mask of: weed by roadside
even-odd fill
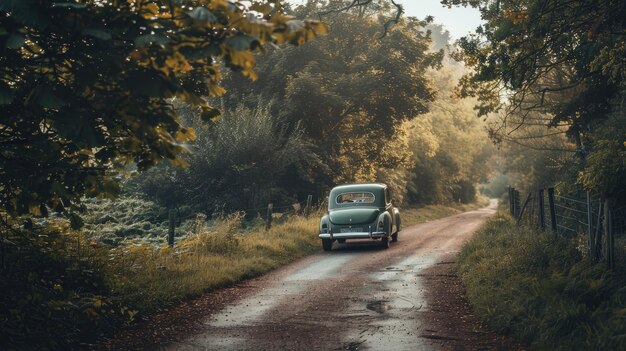
[[[474,307],[476,314],[498,332],[513,335],[533,349],[544,350],[591,350],[626,349],[626,340],[623,336],[626,326],[626,276],[624,272],[610,271],[601,263],[592,263],[577,250],[575,242],[555,235],[550,232],[542,232],[516,226],[508,216],[499,214],[488,222],[462,249],[459,260],[459,272],[467,288],[468,296]]]

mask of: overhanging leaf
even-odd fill
[[[35,91],[33,97],[33,101],[39,105],[44,108],[58,109],[66,105],[66,102],[55,93],[50,87],[44,86],[39,86]]]
[[[216,122],[219,117],[221,113],[218,109],[208,106],[206,106],[202,108],[201,118],[205,121],[209,121]]]
[[[260,45],[259,40],[253,37],[243,34],[239,34],[226,40],[226,45],[231,48],[238,51],[250,50],[254,50],[258,46]]]
[[[204,22],[208,22],[212,23],[217,22],[217,18],[210,10],[205,7],[201,6],[198,6],[191,11],[187,12],[188,15],[195,20]]]
[[[0,105],[7,105],[11,103],[13,101],[14,95],[9,86],[3,82],[0,82]]]
[[[171,42],[170,38],[164,35],[160,34],[144,34],[146,35],[141,35],[135,38],[134,42],[135,46],[140,48],[147,47],[154,44],[161,46],[164,46]]]
[[[81,34],[85,36],[89,36],[102,40],[109,40],[113,37],[112,36],[109,32],[103,29],[91,28],[86,28],[81,31]]]
[[[21,48],[24,44],[25,42],[25,38],[22,34],[18,33],[11,33],[7,38],[5,44],[6,47],[10,49],[17,49]]]
[[[170,97],[178,88],[174,83],[157,73],[152,71],[136,71],[129,73],[126,82],[126,83],[131,92],[140,96],[153,97]]]
[[[53,7],[60,7],[76,9],[85,9],[87,6],[87,4],[75,3],[69,2],[66,2],[62,3],[53,3]]]
[[[201,48],[187,46],[180,48],[179,52],[188,59],[193,60],[201,59],[205,58],[209,56],[217,56],[221,54],[220,48],[216,45],[208,45],[210,46],[200,47]]]

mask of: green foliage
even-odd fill
[[[82,343],[91,343],[104,333],[108,333],[121,324],[129,322],[135,317],[136,311],[114,301],[104,279],[107,253],[99,244],[89,241],[74,232],[70,232],[66,225],[56,222],[44,229],[36,225],[34,233],[10,229],[4,223],[0,230],[0,248],[2,252],[0,274],[0,348],[4,350],[47,349],[71,349]]]
[[[290,126],[284,122],[283,117],[273,115],[271,111],[274,105],[272,101],[260,101],[253,109],[240,105],[225,111],[220,120],[208,126],[202,126],[199,116],[192,110],[186,114],[190,124],[196,126],[198,136],[193,148],[184,158],[189,166],[185,169],[162,166],[154,169],[131,180],[131,186],[138,186],[139,190],[168,207],[181,206],[188,206],[200,212],[211,212],[218,207],[228,211],[259,208],[287,196],[280,187],[280,181],[290,169],[309,168],[317,161],[315,156],[311,156],[311,146],[304,140],[301,128],[298,124]]]
[[[586,161],[578,175],[578,182],[588,189],[594,190],[607,195],[616,199],[623,199],[626,188],[626,111],[623,106],[626,95],[626,91],[622,91],[620,95],[613,103],[613,113],[610,115],[605,123],[595,129],[592,134],[594,142],[594,146],[588,155]]]
[[[473,106],[474,101],[470,99],[461,99],[451,93],[457,83],[457,79],[464,70],[462,66],[453,62],[446,62],[441,70],[428,72],[435,84],[438,99],[430,105],[430,112],[408,123],[410,146],[413,153],[408,169],[411,175],[407,188],[407,198],[410,203],[441,203],[458,202],[469,203],[475,200],[475,184],[485,181],[491,169],[489,160],[493,152],[482,122],[475,117]]]
[[[301,44],[326,31],[326,26],[320,22],[297,20],[284,14],[279,0],[254,2],[248,10],[225,0],[131,0],[59,2],[51,0],[24,0],[20,1],[3,1],[0,5],[0,94],[2,109],[0,116],[0,205],[11,214],[40,214],[43,205],[62,212],[82,196],[115,195],[118,191],[116,171],[133,162],[143,170],[164,159],[183,164],[178,156],[186,150],[185,143],[194,140],[195,131],[182,125],[168,98],[176,97],[200,109],[205,120],[214,120],[220,113],[202,97],[221,95],[224,91],[220,84],[222,66],[254,79],[255,52],[262,50],[265,44]],[[252,10],[259,16],[250,16]]]
[[[611,272],[601,263],[594,264],[583,257],[572,241],[547,232],[539,232],[522,227],[517,227],[508,216],[498,215],[484,226],[460,252],[459,271],[467,288],[468,296],[477,314],[497,331],[514,335],[533,349],[546,350],[571,350],[624,349],[626,345],[622,334],[626,327],[623,312],[626,307],[625,273],[617,271]]]
[[[302,126],[305,140],[316,146],[313,151],[322,164],[315,163],[294,170],[283,180],[288,193],[313,193],[321,198],[332,185],[343,183],[394,179],[389,172],[404,165],[410,152],[405,148],[406,138],[402,123],[424,114],[428,109],[428,103],[434,99],[434,92],[425,73],[428,68],[438,67],[444,52],[429,52],[430,39],[423,29],[425,22],[407,19],[391,27],[385,37],[379,38],[384,26],[386,11],[379,20],[370,13],[361,13],[356,9],[347,13],[329,14],[323,18],[334,28],[330,34],[296,50],[289,48],[270,52],[259,60],[258,71],[261,78],[254,85],[245,84],[237,77],[233,77],[225,84],[230,93],[225,100],[226,105],[233,106],[244,100],[253,106],[258,96],[273,97],[282,104],[274,108],[273,113],[283,116],[286,124]],[[309,16],[334,8],[321,6],[322,2],[310,2],[296,9],[297,16]]]
[[[587,189],[608,197],[619,197],[618,190],[623,188],[624,140],[625,129],[623,108],[625,80],[623,58],[626,53],[625,25],[626,7],[621,0],[600,1],[530,0],[507,2],[483,0],[443,0],[446,5],[470,5],[479,8],[486,23],[473,34],[460,40],[462,51],[458,54],[473,70],[461,80],[461,95],[478,97],[477,108],[480,116],[505,109],[491,126],[490,133],[495,142],[512,142],[529,148],[547,151],[544,156],[529,150],[528,155],[538,161],[530,171],[538,173],[527,180],[527,185],[535,186],[555,181],[551,170],[543,169],[548,159],[564,159],[559,155],[555,157],[554,150],[575,151],[578,157],[569,159],[564,175],[557,180],[567,183],[579,182]],[[566,134],[573,146],[554,148],[555,140],[565,144],[559,134]],[[529,162],[523,160],[518,166],[527,166]],[[538,176],[541,172],[548,177]]]

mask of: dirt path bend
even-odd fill
[[[352,242],[335,245],[332,252],[321,252],[290,264],[260,278],[252,280],[231,291],[228,298],[210,308],[211,312],[202,317],[202,325],[190,335],[158,348],[168,350],[393,350],[490,349],[511,348],[505,343],[473,343],[469,338],[493,339],[497,337],[482,330],[478,323],[466,317],[461,305],[468,311],[467,305],[462,296],[463,292],[453,271],[445,267],[475,230],[494,212],[496,204],[493,200],[489,207],[406,228],[401,231],[398,242],[385,251],[368,242]],[[446,276],[456,285],[455,300],[446,298],[448,288]],[[467,329],[462,334],[460,328]],[[458,319],[459,329],[455,327]]]

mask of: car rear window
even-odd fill
[[[336,202],[337,204],[360,203],[364,203],[369,204],[374,203],[375,197],[373,193],[369,192],[348,192],[340,194],[336,197]]]

